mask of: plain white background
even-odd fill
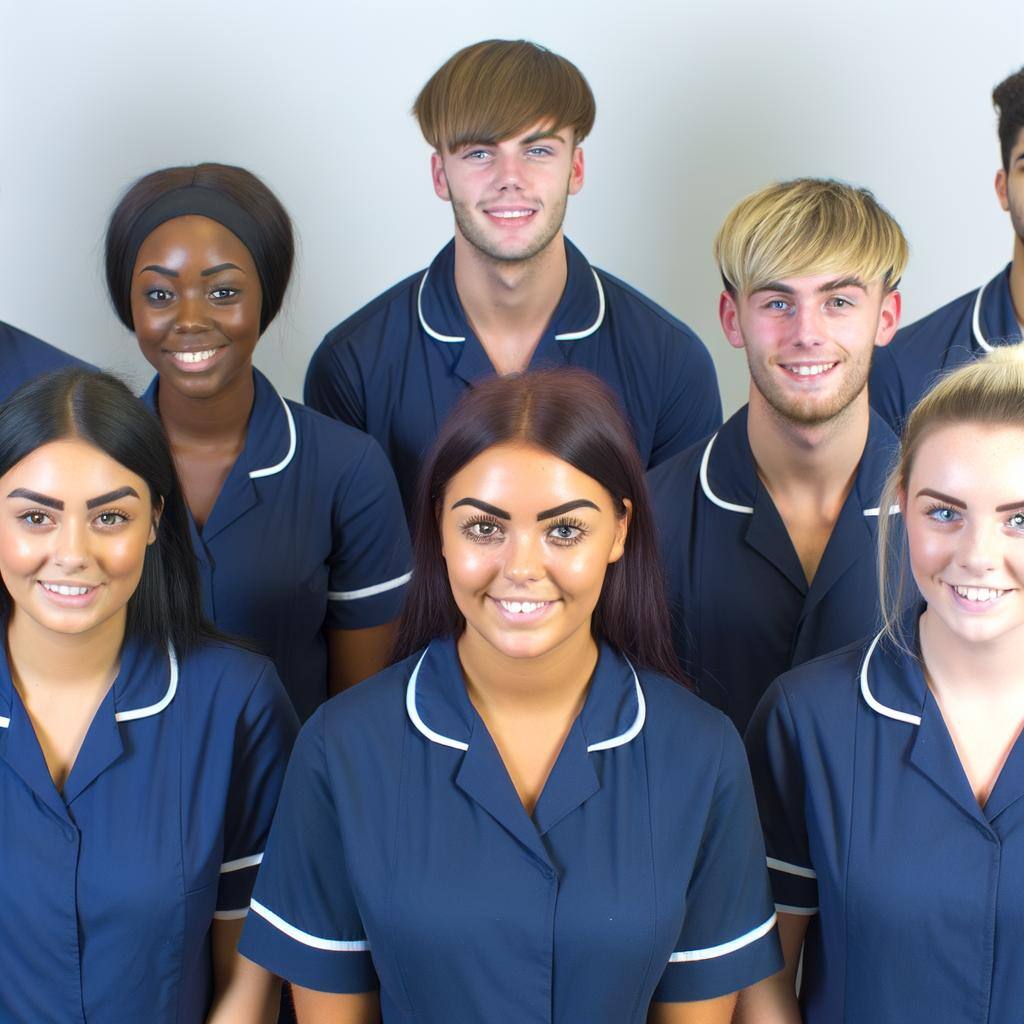
[[[319,0],[183,0],[177,4],[0,0],[0,317],[143,385],[150,372],[106,303],[101,264],[104,223],[119,194],[135,177],[162,166],[216,159],[249,167],[275,189],[294,219],[301,248],[289,300],[257,351],[257,362],[285,394],[299,398],[307,358],[327,330],[397,280],[425,265],[451,233],[450,211],[431,191],[428,149],[408,111],[420,86],[451,52],[482,37],[529,37],[573,59],[592,83],[599,107],[595,130],[585,144],[586,186],[569,204],[567,231],[592,262],[628,280],[691,325],[707,343],[717,363],[727,412],[745,400],[745,359],[726,345],[717,323],[718,278],[709,251],[718,224],[736,199],[772,180],[802,175],[838,177],[870,187],[903,225],[913,249],[904,284],[906,323],[986,280],[1010,257],[1012,235],[991,188],[999,158],[990,95],[993,85],[1024,63],[1024,4],[1019,0],[985,0],[977,5],[861,0],[856,5],[748,0],[717,4],[544,0],[498,5],[444,0],[357,5]]]

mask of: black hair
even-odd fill
[[[438,511],[451,478],[475,457],[497,444],[520,443],[547,451],[598,482],[612,497],[618,516],[626,515],[625,498],[632,504],[623,557],[609,565],[590,626],[596,639],[603,639],[639,667],[644,667],[681,681],[682,675],[672,647],[666,594],[643,465],[630,429],[612,391],[594,374],[574,368],[558,368],[490,379],[466,392],[444,423],[420,474],[413,514],[413,571],[393,651],[394,660],[403,659],[439,636],[460,634],[465,623],[452,594],[442,549]]]
[[[127,604],[127,634],[163,646],[170,644],[182,655],[203,640],[224,639],[203,617],[199,578],[190,537],[188,512],[162,425],[141,400],[134,396],[124,383],[109,374],[70,366],[37,378],[15,391],[0,407],[0,477],[41,446],[70,437],[78,438],[96,447],[147,483],[154,509],[161,512],[155,541],[147,547],[140,583]],[[0,614],[9,615],[12,598],[0,583]]]
[[[993,104],[998,114],[998,130],[1004,171],[1009,171],[1011,154],[1024,128],[1024,67],[1005,79],[994,88],[992,95]]]
[[[191,187],[209,190],[242,210],[254,227],[255,245],[246,242],[258,271],[263,294],[260,328],[261,334],[279,311],[289,282],[294,258],[294,237],[291,221],[284,207],[273,193],[257,176],[240,167],[208,162],[195,165],[166,168],[149,173],[133,183],[120,199],[109,220],[105,243],[105,268],[109,294],[117,315],[129,330],[134,330],[131,308],[131,281],[139,244],[134,227],[153,204],[174,192]]]

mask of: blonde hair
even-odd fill
[[[898,517],[885,515],[886,510],[896,504],[900,494],[905,494],[915,459],[925,439],[942,427],[963,423],[1024,428],[1024,347],[1006,345],[944,376],[920,401],[906,420],[898,462],[888,477],[881,499],[878,536],[878,566],[882,628],[887,637],[905,649],[909,641],[900,631],[901,612],[908,602],[908,559],[903,524],[892,522]]]
[[[591,131],[596,113],[594,97],[582,73],[568,60],[532,42],[521,40],[488,40],[465,47],[449,58],[424,86],[411,109],[428,143],[439,152],[451,151],[466,143],[496,142],[511,138],[541,121],[556,130],[570,126],[577,146]]]
[[[896,289],[909,257],[908,244],[897,222],[875,199],[872,192],[833,180],[803,178],[771,185],[742,199],[728,214],[714,241],[714,253],[724,284],[731,293],[747,295],[784,278],[831,272],[856,275],[865,283],[881,280],[886,291]]]

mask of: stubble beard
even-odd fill
[[[516,264],[528,262],[546,249],[558,235],[562,228],[567,206],[568,191],[555,206],[551,208],[541,232],[521,250],[515,251],[504,250],[497,247],[482,226],[475,221],[467,205],[451,194],[451,201],[457,228],[465,240],[485,258],[500,264]],[[543,216],[543,208],[535,216]]]
[[[775,414],[785,421],[799,427],[821,426],[839,418],[863,393],[867,385],[871,360],[870,353],[864,366],[846,364],[847,373],[841,388],[825,402],[803,400],[785,393],[781,387],[777,387],[771,375],[771,367],[754,366],[748,350],[748,365],[754,386]]]

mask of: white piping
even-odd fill
[[[980,321],[980,308],[986,285],[979,288],[974,306],[972,318],[972,328],[975,339],[981,348],[986,352],[990,352],[994,349],[983,336],[981,332]]]
[[[311,947],[327,951],[340,952],[369,952],[369,943],[365,940],[343,940],[327,939],[312,935],[293,926],[254,899],[250,903],[251,909],[292,939]]]
[[[411,579],[413,573],[409,572],[386,582],[351,591],[328,591],[328,600],[337,601],[345,601],[361,599],[391,590],[403,585]]]
[[[766,861],[769,868],[787,873],[793,875],[810,879],[817,879],[816,872],[812,869],[796,865],[767,856]]]
[[[645,721],[646,713],[646,703],[636,672],[632,665],[627,661],[633,674],[638,704],[637,714],[632,724],[628,730],[613,738],[588,745],[587,753],[610,749],[630,742],[642,729]]]
[[[867,673],[869,662],[884,632],[879,632],[873,640],[868,649],[861,667],[861,690],[864,700],[873,710],[882,715],[893,719],[917,726],[921,724],[920,716],[915,715],[893,709],[886,706],[877,701],[871,693],[869,687]]]
[[[729,954],[748,945],[767,934],[775,924],[777,916],[774,912],[769,919],[747,933],[734,940],[711,947],[694,950],[673,952],[669,958],[669,963],[691,962],[712,959]]]
[[[863,515],[867,517],[878,517],[880,514],[880,507],[876,507],[863,510]],[[889,508],[887,514],[890,516],[900,514],[900,506],[897,504],[892,504]]]
[[[297,445],[297,438],[294,420],[288,405],[281,396],[277,395],[283,407],[287,421],[289,432],[289,448],[284,458],[277,464],[267,468],[250,471],[249,478],[256,479],[273,475],[284,469],[293,459]]]
[[[10,722],[10,717],[4,717],[0,716],[0,728],[9,728]]]
[[[220,874],[229,873],[258,865],[263,861],[264,853],[260,853],[223,863],[220,867]]]
[[[729,511],[752,515],[754,511],[753,507],[736,504],[725,501],[713,493],[709,485],[707,471],[712,447],[717,437],[717,433],[709,439],[703,455],[700,468],[700,480],[702,489],[706,497],[715,505]]]
[[[156,703],[146,707],[116,713],[114,717],[116,722],[123,722],[135,720],[155,715],[163,711],[171,702],[175,695],[178,683],[179,674],[177,658],[173,647],[169,646],[167,651],[170,677],[168,688],[162,699]]]
[[[456,749],[466,751],[470,748],[468,744],[442,735],[429,728],[422,720],[416,707],[416,682],[421,665],[427,653],[428,648],[421,656],[416,665],[410,678],[407,688],[406,701],[407,712],[416,729],[433,742]]]
[[[216,920],[237,920],[247,917],[249,912],[249,908],[243,908],[238,910],[220,911],[215,911],[212,917]]]
[[[444,335],[436,331],[426,322],[422,305],[422,296],[429,273],[429,268],[423,275],[418,292],[417,301],[417,310],[420,323],[424,331],[433,338],[441,342],[450,343],[464,342],[466,338],[462,336],[452,336]]]
[[[604,290],[596,271],[590,268],[595,280],[598,296],[599,306],[596,320],[591,326],[581,331],[567,332],[555,335],[555,341],[568,341],[579,340],[593,334],[601,325],[605,316],[606,306]]]
[[[784,913],[799,916],[813,916],[819,913],[819,907],[810,908],[806,907],[800,907],[775,903],[775,907],[776,913]]]

